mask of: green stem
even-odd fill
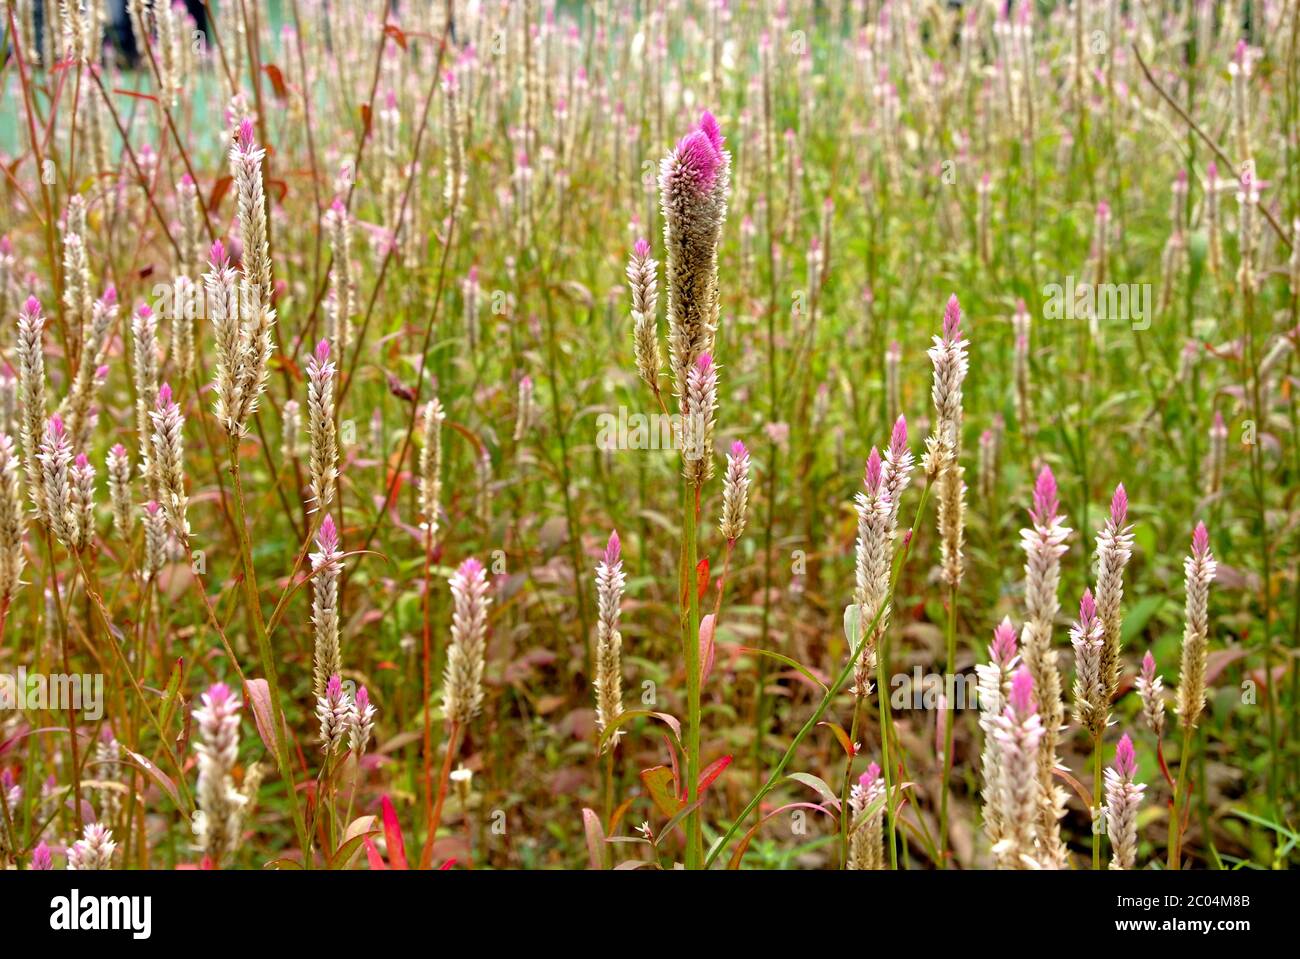
[[[1102,735],[1100,731],[1093,739],[1093,765],[1094,769],[1093,798],[1092,865],[1094,870],[1099,870],[1101,866],[1101,832],[1096,817],[1100,815],[1102,803],[1103,759],[1102,742]]]
[[[244,571],[243,582],[246,599],[249,606],[249,620],[255,635],[269,692],[277,766],[285,785],[305,867],[309,870],[313,864],[309,840],[299,805],[285,732],[285,722],[278,679],[278,671],[262,616],[254,566],[248,538],[238,452],[238,441],[232,437],[229,444],[230,465],[235,491],[234,501],[241,565]]]
[[[954,716],[951,704],[947,704],[949,716],[939,718],[945,722],[943,768],[941,787],[939,838],[941,859],[940,868],[948,868],[948,816],[949,782],[952,766],[953,739],[954,733]],[[946,630],[946,678],[955,676],[957,586],[953,583],[949,588]]]
[[[700,709],[699,604],[696,577],[697,554],[696,507],[697,488],[688,477],[683,482],[683,565],[681,581],[685,593],[683,611],[683,639],[687,689],[687,751],[686,760],[687,804],[695,804],[698,797],[700,750]],[[685,865],[688,870],[700,868],[700,811],[697,806],[687,817]]]

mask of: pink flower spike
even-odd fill
[[[146,303],[142,302],[137,306],[136,314],[140,317],[146,319],[150,318],[153,314],[153,309]]]
[[[906,420],[904,415],[900,415],[897,419],[892,430],[890,445],[890,457],[896,461],[907,449],[908,443],[908,429]]]
[[[1094,598],[1090,589],[1085,587],[1083,594],[1080,601],[1080,623],[1085,629],[1090,628],[1096,617],[1096,608]]]
[[[254,127],[252,119],[246,117],[240,122],[238,133],[239,144],[240,148],[247,152],[252,150],[255,145],[254,136]]]
[[[1013,709],[1019,715],[1026,715],[1036,710],[1036,705],[1034,701],[1034,686],[1032,676],[1027,666],[1022,666],[1012,677],[1010,696],[1010,702]]]
[[[114,284],[109,283],[102,294],[101,301],[105,306],[111,306],[117,302],[117,291]]]
[[[880,766],[876,763],[872,762],[859,778],[859,785],[865,790],[870,788],[880,776],[881,772]]]
[[[159,511],[161,507],[157,501],[151,500],[145,504],[145,510],[151,514],[149,515],[156,515]]]
[[[41,314],[42,308],[39,300],[34,295],[28,297],[24,305],[24,309],[28,316],[32,317],[36,317]]]
[[[873,446],[867,459],[865,473],[865,485],[872,494],[878,494],[883,476],[883,470],[882,461],[877,448]]]
[[[336,673],[331,675],[327,683],[326,696],[329,700],[336,701],[341,698],[342,693],[341,680],[340,675]]]
[[[368,692],[365,686],[361,686],[356,693],[355,702],[359,712],[364,713],[370,704]]]
[[[56,413],[51,416],[48,422],[51,433],[57,438],[62,436],[65,432],[65,427],[62,417]]]
[[[616,530],[611,532],[604,555],[604,562],[606,566],[612,567],[620,561],[621,555],[621,542]]]
[[[159,387],[157,399],[157,409],[164,410],[172,404],[172,390],[169,384],[165,382]]]
[[[42,841],[33,850],[31,861],[31,869],[41,871],[52,870],[52,858],[50,850],[46,842]]]
[[[79,468],[85,468],[89,463],[88,457],[83,452],[77,455],[74,461],[75,466]]]
[[[725,139],[722,135],[716,119],[710,112],[706,111],[700,116],[699,129],[705,134],[715,151],[720,153],[723,148]]]
[[[1040,472],[1036,481],[1033,498],[1034,505],[1031,511],[1031,517],[1036,524],[1043,525],[1049,523],[1058,514],[1059,506],[1057,485],[1053,474],[1050,468],[1045,466]]]
[[[122,444],[118,443],[113,446],[111,450],[112,454],[116,457],[122,457],[126,455],[126,449]]]
[[[210,264],[215,268],[221,268],[226,264],[227,256],[225,245],[221,239],[217,239],[213,243],[210,249],[209,258]]]
[[[323,366],[328,361],[330,353],[330,345],[327,339],[321,339],[318,343],[315,349],[315,356],[318,364]]]
[[[1122,482],[1117,486],[1111,502],[1111,520],[1114,526],[1118,527],[1123,525],[1126,519],[1128,506],[1128,498]]]
[[[992,652],[996,662],[1001,665],[1005,665],[1011,662],[1017,651],[1017,643],[1015,630],[1009,618],[1005,618],[995,627],[992,648]]]
[[[641,260],[649,256],[650,250],[650,243],[644,238],[639,238],[634,245],[634,255]]]
[[[960,337],[960,327],[962,316],[960,304],[957,296],[954,292],[950,297],[946,305],[943,320],[943,338],[945,342],[950,344],[956,342]]]
[[[1192,539],[1192,551],[1194,556],[1198,559],[1203,559],[1208,551],[1209,547],[1208,531],[1203,521],[1200,521],[1195,528]]]
[[[738,460],[743,460],[748,458],[749,452],[743,441],[735,440],[730,449],[731,455]]]
[[[1097,218],[1102,221],[1108,220],[1110,216],[1110,209],[1109,204],[1103,200],[1098,202],[1096,209]]]
[[[698,183],[701,192],[706,192],[712,189],[722,164],[721,156],[705,132],[698,130],[688,134],[677,143],[678,160],[682,168],[692,174]]]
[[[463,562],[458,568],[458,574],[463,578],[467,580],[477,575],[483,568],[482,563],[475,558],[471,557]]]
[[[1142,666],[1142,676],[1148,683],[1154,679],[1156,670],[1156,664],[1152,654],[1149,649],[1143,657]]]
[[[710,354],[704,353],[697,359],[696,364],[701,373],[707,375],[712,368],[713,362]]]
[[[327,514],[323,520],[316,540],[321,550],[326,553],[333,553],[337,551],[338,543],[338,531],[332,516]]]
[[[205,695],[211,705],[220,705],[226,703],[231,697],[231,690],[225,683],[219,682],[209,687]]]
[[[1116,753],[1114,767],[1121,775],[1127,778],[1132,776],[1136,770],[1136,760],[1134,747],[1130,737],[1126,732],[1121,738],[1116,747]]]

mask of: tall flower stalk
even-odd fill
[[[1192,537],[1191,554],[1184,559],[1185,585],[1185,622],[1177,700],[1178,721],[1183,734],[1170,835],[1168,867],[1177,870],[1181,865],[1183,822],[1187,807],[1187,772],[1191,762],[1192,737],[1206,699],[1206,665],[1208,649],[1208,603],[1209,587],[1217,573],[1217,563],[1209,547],[1208,532],[1203,522],[1198,522]]]
[[[962,314],[956,294],[950,297],[944,312],[942,335],[933,337],[933,346],[927,351],[933,366],[932,400],[937,414],[934,432],[927,444],[928,472],[935,472],[937,480],[937,509],[941,551],[941,577],[947,587],[946,674],[954,675],[956,652],[957,595],[964,569],[963,551],[965,500],[964,468],[959,463],[963,412],[962,385],[969,368],[968,345],[961,328]],[[945,868],[948,843],[948,801],[952,754],[953,722],[947,722],[945,733],[941,775],[940,842]]]
[[[670,364],[681,416],[683,537],[679,575],[682,602],[681,621],[687,688],[686,801],[694,807],[686,819],[685,865],[689,869],[699,868],[703,854],[700,810],[697,804],[700,763],[700,616],[696,572],[698,560],[697,526],[701,486],[713,472],[712,443],[713,411],[716,406],[717,373],[711,358],[719,316],[718,247],[727,210],[731,160],[716,120],[706,111],[696,128],[683,137],[660,164],[659,181],[666,253]]]

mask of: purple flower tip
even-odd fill
[[[254,145],[254,127],[252,119],[246,117],[240,122],[238,133],[239,145],[243,150],[247,151],[252,149]]]
[[[74,461],[75,466],[83,469],[89,465],[88,457],[83,452],[77,455]]]
[[[604,563],[611,567],[620,561],[621,555],[621,542],[616,530],[611,532],[604,554]]]
[[[368,692],[365,686],[361,686],[357,691],[355,699],[356,705],[359,711],[363,712],[369,707],[370,703]]]
[[[342,693],[341,676],[336,673],[331,675],[328,681],[326,693],[327,699],[333,700],[337,700],[341,698]]]
[[[1142,661],[1142,676],[1149,681],[1154,678],[1156,668],[1156,664],[1153,655],[1149,649],[1145,654]]]
[[[704,353],[697,359],[696,364],[701,373],[707,375],[711,370],[713,365],[713,361],[710,354]]]
[[[60,415],[56,413],[51,416],[48,421],[50,430],[56,437],[61,437],[65,431],[64,421]]]
[[[101,298],[102,303],[106,306],[111,306],[117,302],[117,291],[114,284],[110,283],[106,287]]]
[[[1208,531],[1203,521],[1199,521],[1195,528],[1192,539],[1192,547],[1193,555],[1199,559],[1204,558],[1209,548]]]
[[[1122,483],[1117,486],[1111,502],[1111,519],[1113,524],[1117,527],[1123,525],[1126,519],[1128,504],[1128,499],[1127,494]]]
[[[26,313],[31,316],[38,316],[41,312],[41,305],[38,299],[34,295],[28,297],[24,305]]]
[[[219,267],[224,266],[227,256],[226,250],[223,241],[217,238],[213,243],[210,249],[209,259],[211,264],[215,267]]]
[[[890,450],[891,456],[897,458],[906,450],[908,441],[908,429],[906,420],[904,415],[900,415],[895,422],[891,435]]]
[[[159,387],[157,402],[157,406],[159,410],[163,410],[172,404],[172,390],[169,384],[165,382]]]
[[[706,132],[697,129],[683,137],[677,145],[677,155],[680,166],[691,173],[697,180],[701,189],[707,191],[712,188],[722,163],[721,154]]]
[[[883,475],[882,461],[878,450],[873,446],[867,459],[865,473],[865,484],[870,492],[874,494],[879,491]]]
[[[1096,616],[1096,608],[1094,598],[1090,589],[1085,587],[1080,602],[1080,623],[1085,629],[1090,628]]]
[[[52,858],[50,850],[46,842],[42,841],[33,850],[31,862],[31,869],[38,870],[52,870]]]
[[[160,509],[160,505],[157,501],[151,500],[145,504],[146,511],[151,515],[156,515]]]
[[[748,458],[749,453],[743,441],[737,440],[733,442],[730,450],[732,457],[737,460],[743,460]]]
[[[322,521],[318,536],[318,543],[323,551],[332,552],[337,547],[338,541],[337,527],[331,515],[327,514]]]
[[[126,449],[122,444],[118,443],[112,447],[111,452],[115,457],[121,457],[126,455]]]
[[[335,197],[331,204],[331,210],[340,215],[346,215],[346,205],[341,197]]]
[[[1098,202],[1096,209],[1096,214],[1098,218],[1104,220],[1110,218],[1110,208],[1108,203],[1104,200]]]
[[[317,344],[315,350],[315,357],[318,365],[322,366],[328,361],[330,353],[330,345],[327,339],[322,339]]]
[[[1134,747],[1130,737],[1126,732],[1121,738],[1116,747],[1115,768],[1122,776],[1131,777],[1136,770],[1136,760]]]
[[[463,562],[458,568],[458,574],[462,577],[468,579],[476,576],[483,571],[483,567],[480,561],[472,557]]]
[[[644,238],[639,238],[634,245],[634,254],[637,258],[642,259],[646,258],[650,252],[650,243]]]
[[[1022,666],[1013,676],[1011,685],[1010,700],[1012,707],[1017,714],[1025,715],[1035,710],[1033,678],[1027,666]]]
[[[943,332],[945,341],[951,343],[960,338],[960,327],[962,316],[958,296],[954,293],[950,297],[946,305],[943,320]]]
[[[707,136],[715,151],[721,152],[725,139],[722,135],[716,118],[706,110],[701,116],[699,123],[699,129]]]
[[[1216,181],[1218,176],[1218,172],[1217,163],[1210,161],[1207,166],[1207,172],[1208,178],[1212,183]]]
[[[219,682],[209,687],[206,693],[206,697],[212,705],[218,705],[226,703],[231,697],[231,690],[225,683]]]
[[[1005,618],[995,628],[992,649],[996,661],[1000,664],[1007,665],[1016,654],[1017,646],[1015,630],[1009,618]]]
[[[1057,515],[1059,508],[1057,485],[1053,474],[1049,467],[1045,466],[1040,472],[1036,482],[1033,496],[1034,505],[1030,515],[1036,523],[1045,524]]]
[[[136,312],[139,317],[146,319],[150,318],[153,314],[152,308],[146,303],[141,302],[138,306]]]
[[[180,181],[181,185],[188,187],[193,185],[194,181],[188,172],[182,175],[182,176]]]
[[[873,761],[859,778],[859,784],[864,789],[869,789],[880,776],[881,771],[880,766]]]

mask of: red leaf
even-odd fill
[[[365,136],[369,136],[371,128],[371,108],[370,104],[366,103],[361,105],[361,113],[363,124],[363,131]]]
[[[275,745],[273,716],[268,685],[266,679],[250,679],[245,681],[245,695],[252,709],[256,727],[265,747],[273,756],[277,754]]]
[[[367,857],[372,870],[378,870],[387,871],[389,867],[384,861],[372,839],[368,835],[364,840]]]
[[[136,91],[120,88],[115,88],[113,92],[117,94],[150,101],[157,103],[157,98],[153,95]]]
[[[439,867],[439,871],[449,871],[456,865],[457,861],[454,857],[446,861]]]
[[[404,841],[399,823],[391,800],[386,794],[381,797],[381,804],[383,823],[389,859],[394,869],[403,870],[409,869],[405,853]]]
[[[697,564],[696,571],[698,600],[702,601],[707,591],[710,580],[710,565],[707,557],[700,559]]]
[[[397,26],[393,24],[386,24],[384,30],[385,35],[393,39],[402,50],[406,52],[407,46],[407,41],[405,33]]]
[[[733,756],[729,754],[713,762],[701,772],[698,787],[698,793],[703,793],[725,770],[733,760]]]
[[[208,211],[213,212],[218,208],[222,200],[232,185],[232,178],[227,175],[219,178],[214,186],[208,202]]]
[[[702,685],[706,682],[714,665],[715,651],[714,637],[715,631],[715,615],[711,613],[704,616],[700,623],[698,638],[699,644],[699,663],[701,676],[700,680]]]
[[[286,98],[288,93],[282,73],[276,65],[272,64],[267,64],[262,67],[271,81],[273,89],[277,98],[282,100]]]

